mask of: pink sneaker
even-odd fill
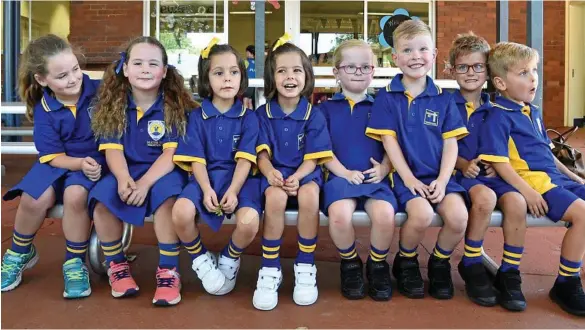
[[[159,306],[169,306],[178,304],[181,300],[181,296],[180,292],[181,288],[180,275],[177,273],[176,268],[168,269],[164,269],[158,268],[156,274],[157,286],[155,294],[153,300],[153,304]]]
[[[109,282],[111,287],[111,293],[113,297],[118,298],[132,296],[137,295],[139,288],[134,280],[131,275],[129,263],[126,261],[120,263],[116,263],[112,261],[109,266],[107,273],[109,278]]]

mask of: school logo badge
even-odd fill
[[[305,135],[306,134],[302,133],[297,136],[298,144],[298,150],[300,150],[304,149],[305,143]]]
[[[434,126],[438,126],[439,122],[439,112],[434,111],[427,109],[425,111],[424,123],[425,125]]]
[[[232,151],[236,151],[241,137],[238,133],[238,135],[233,135],[232,138]]]
[[[158,141],[164,136],[165,132],[165,126],[164,121],[158,120],[153,120],[148,122],[148,133],[152,140],[157,141]]]

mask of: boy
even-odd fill
[[[498,175],[520,192],[525,197],[529,212],[535,216],[547,216],[554,221],[565,221],[571,224],[563,239],[558,276],[548,295],[568,313],[585,317],[585,296],[579,274],[585,250],[585,188],[583,180],[571,172],[553,156],[550,148],[551,142],[546,133],[540,109],[532,105],[538,83],[537,69],[539,58],[537,51],[524,45],[508,42],[498,43],[490,53],[488,63],[494,86],[500,94],[491,108],[482,131],[480,150],[480,159],[491,163]]]
[[[526,226],[526,202],[519,192],[496,175],[493,167],[484,165],[478,157],[478,153],[480,130],[491,106],[488,94],[481,92],[487,78],[487,59],[490,47],[486,40],[471,33],[458,36],[453,42],[449,55],[450,70],[460,87],[454,94],[456,103],[462,118],[467,125],[470,134],[458,142],[459,154],[456,165],[457,172],[456,179],[468,192],[471,204],[469,220],[465,241],[464,255],[458,267],[459,272],[464,280],[468,297],[474,302],[483,306],[494,306],[496,302],[495,286],[500,293],[499,303],[506,309],[514,311],[523,311],[526,307],[526,302],[521,289],[521,280],[519,270],[520,259],[523,249]],[[491,214],[497,202],[504,215],[503,231],[505,244],[502,265],[498,272],[493,286],[482,263],[481,251],[484,237],[491,219]]]
[[[401,229],[400,250],[394,261],[393,273],[397,280],[399,292],[410,298],[424,298],[424,283],[420,272],[416,250],[433,218],[435,208],[445,223],[438,236],[438,240],[428,265],[430,283],[429,294],[437,299],[449,299],[453,297],[453,288],[449,259],[454,248],[464,236],[468,214],[462,194],[466,192],[452,177],[457,155],[457,139],[468,134],[451,95],[441,91],[427,75],[435,61],[437,52],[434,47],[430,28],[420,20],[410,20],[400,24],[393,34],[394,42],[393,59],[403,73],[396,76],[387,87],[379,92],[374,103],[366,134],[375,139],[381,140],[398,175],[393,175],[393,186],[400,208],[406,209],[408,220]]]

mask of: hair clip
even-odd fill
[[[203,59],[207,59],[209,56],[210,51],[220,40],[219,38],[215,37],[211,39],[211,40],[205,49],[201,51],[201,56]]]
[[[283,36],[278,39],[274,46],[272,50],[274,51],[279,47],[290,41],[292,38],[291,36],[287,31]]]
[[[122,69],[124,62],[125,64],[126,58],[126,52],[120,52],[120,58],[118,61],[118,63],[115,69],[115,73],[118,74],[119,74]]]

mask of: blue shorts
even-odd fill
[[[560,221],[571,204],[578,199],[585,199],[585,186],[571,180],[567,177],[563,177],[561,178],[552,180],[553,185],[554,184],[558,186],[548,191],[542,195],[548,205],[548,211],[547,215],[552,221],[556,222]]]
[[[144,203],[140,206],[134,206],[128,205],[119,198],[118,191],[118,183],[113,174],[109,174],[100,180],[90,192],[89,197],[89,213],[92,220],[96,203],[100,202],[106,206],[114,215],[122,221],[133,225],[142,226],[145,218],[151,215],[169,198],[179,195],[187,182],[186,173],[176,167],[172,171],[161,178],[152,186],[148,194]],[[132,178],[136,181],[145,174],[150,167],[150,164],[137,164],[133,165],[129,165],[129,172]]]
[[[70,171],[66,169],[58,168],[52,166],[46,163],[41,163],[37,161],[30,170],[19,183],[7,192],[2,198],[7,201],[19,197],[22,193],[26,193],[37,200],[48,188],[52,186],[55,192],[57,204],[62,204],[64,192],[67,187],[74,185],[79,185],[90,191],[97,183],[92,181],[85,176],[82,171]]]
[[[466,178],[458,171],[455,177],[457,182],[467,191],[471,190],[475,185],[484,185],[490,189],[495,192],[497,199],[501,198],[505,194],[509,192],[518,192],[514,187],[509,184],[499,177],[491,177],[479,176],[475,178]]]
[[[411,191],[406,187],[404,183],[400,177],[397,173],[392,173],[391,178],[393,185],[393,190],[395,194],[399,204],[399,211],[396,212],[405,211],[407,202],[413,199],[422,196],[418,195],[413,195]],[[454,177],[450,177],[450,178],[445,190],[445,195],[452,193],[460,193],[465,200],[469,199],[468,198],[467,191],[460,185],[456,182]],[[435,177],[431,178],[416,178],[426,185],[430,185],[437,178]],[[435,208],[438,204],[430,204]]]
[[[315,170],[311,173],[305,177],[299,182],[299,186],[302,186],[309,182],[314,181],[318,185],[319,189],[323,189],[323,173],[320,166],[317,166]],[[282,173],[284,179],[288,178],[288,177],[296,172],[296,169],[294,169],[283,167],[277,167],[276,169]],[[266,177],[262,176],[261,179],[261,195],[263,196],[270,185]]]
[[[203,192],[193,177],[177,198],[187,198],[193,202],[201,219],[215,231],[219,230],[225,217],[223,216],[218,216],[213,213],[208,212],[203,203]],[[260,177],[248,177],[241,189],[238,195],[238,204],[236,211],[242,208],[247,207],[251,208],[257,211],[260,216],[262,213],[262,198],[260,192]],[[227,171],[220,170],[208,173],[211,185],[217,196],[219,202],[229,187],[233,175],[233,171]]]
[[[384,200],[391,204],[396,212],[398,206],[396,198],[390,187],[390,182],[389,178],[386,178],[379,183],[364,183],[357,185],[350,184],[346,179],[336,176],[331,173],[327,181],[323,187],[323,198],[324,202],[321,211],[328,217],[328,209],[334,202],[345,199],[357,199],[357,205],[356,210],[364,210],[365,202],[369,199]]]

